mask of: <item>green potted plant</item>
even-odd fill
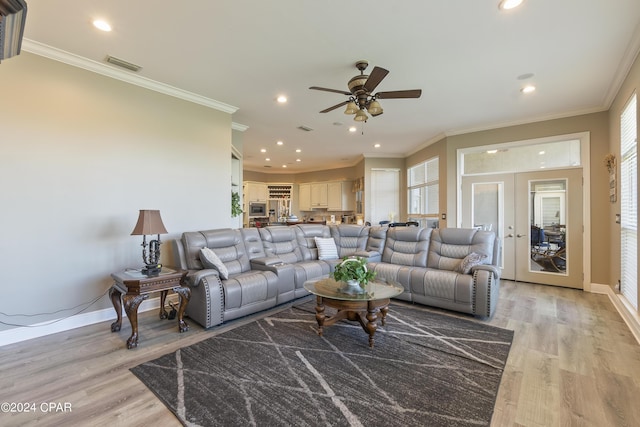
[[[343,281],[350,285],[359,285],[363,290],[367,283],[375,278],[376,273],[367,269],[367,259],[360,257],[344,257],[341,263],[336,266],[332,276],[336,281]]]
[[[240,200],[239,193],[237,192],[232,192],[231,203],[231,213],[232,217],[236,217],[242,214],[243,212],[240,205]]]

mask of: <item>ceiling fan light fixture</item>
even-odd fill
[[[368,118],[367,114],[362,110],[358,110],[354,118],[355,121],[366,121]]]
[[[358,107],[354,101],[350,101],[347,105],[346,109],[345,109],[344,113],[349,115],[351,114],[355,114],[359,111]]]
[[[380,104],[377,100],[373,99],[370,103],[367,109],[369,113],[375,116],[375,115],[379,115],[383,110]]]

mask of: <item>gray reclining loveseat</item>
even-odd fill
[[[435,229],[415,227],[376,227],[349,225],[298,224],[293,226],[272,226],[263,228],[223,229],[182,233],[182,238],[171,242],[176,266],[189,270],[188,279],[192,294],[186,314],[206,328],[272,307],[308,295],[302,285],[306,280],[329,275],[344,256],[359,256],[367,258],[378,277],[399,283],[406,289],[397,299],[453,310],[478,316],[490,316],[494,313],[498,297],[500,277],[499,263],[501,246],[494,232],[480,231],[473,229]],[[203,261],[203,248],[209,248],[217,257],[218,266],[210,264],[210,259]],[[325,245],[318,242],[336,246],[329,257],[322,251]]]

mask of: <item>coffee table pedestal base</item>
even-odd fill
[[[374,335],[377,329],[377,321],[380,317],[380,322],[384,327],[390,299],[371,300],[367,301],[345,300],[334,299],[325,297],[317,296],[316,315],[316,319],[318,323],[318,334],[322,336],[324,327],[332,325],[341,320],[358,321],[363,329],[369,336],[369,346],[374,347]],[[325,316],[325,305],[338,310],[336,314],[330,317]]]

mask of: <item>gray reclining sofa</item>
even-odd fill
[[[309,295],[302,285],[307,280],[329,275],[344,256],[364,256],[379,277],[399,283],[406,289],[398,299],[484,317],[492,317],[497,303],[500,279],[499,263],[501,246],[494,232],[480,231],[473,229],[437,229],[414,227],[374,227],[345,224],[337,225],[300,224],[292,226],[271,226],[263,228],[221,229],[182,233],[182,238],[171,242],[176,266],[188,270],[188,282],[192,292],[186,315],[207,328]],[[208,248],[215,253],[223,265],[221,269],[205,267],[202,261],[202,248]],[[315,239],[332,239],[337,253],[329,258],[318,249]]]

